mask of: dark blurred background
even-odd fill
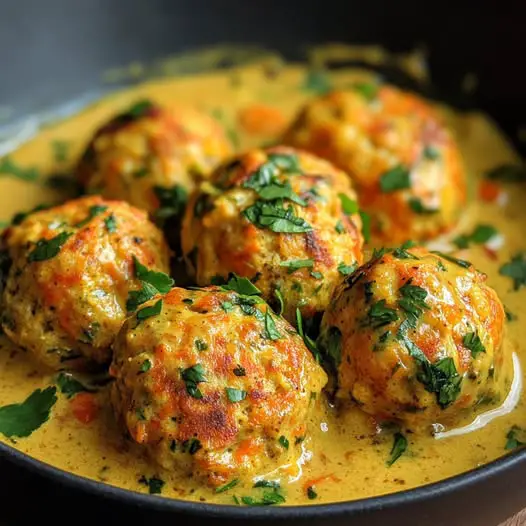
[[[20,113],[52,105],[85,92],[97,85],[102,71],[137,60],[146,61],[180,51],[223,43],[253,43],[277,49],[292,58],[300,58],[307,44],[326,41],[381,43],[391,50],[410,49],[421,43],[427,44],[434,80],[443,94],[455,96],[466,72],[476,72],[480,83],[474,95],[475,103],[491,111],[513,136],[526,118],[526,37],[526,2],[522,0],[491,0],[444,2],[431,2],[408,0],[269,0],[263,1],[229,0],[9,0],[1,2],[0,31],[0,106],[12,106]]]

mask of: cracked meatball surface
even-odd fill
[[[361,207],[371,215],[373,234],[381,240],[396,244],[411,239],[427,239],[454,227],[465,199],[465,175],[462,160],[456,143],[435,109],[420,97],[390,86],[378,86],[371,84],[347,91],[337,91],[312,100],[306,104],[284,137],[284,143],[310,151],[327,159],[348,173],[355,186]]]
[[[190,107],[162,107],[145,99],[134,104],[126,111],[116,116],[96,131],[77,167],[77,176],[87,192],[100,194],[107,198],[124,200],[135,206],[148,211],[152,215],[182,212],[186,195],[193,189],[196,181],[207,177],[212,169],[229,154],[231,147],[220,125],[211,116]]]
[[[323,317],[319,343],[337,370],[337,398],[352,399],[366,412],[382,420],[398,421],[413,427],[427,426],[436,422],[448,424],[458,419],[466,408],[472,408],[482,401],[501,396],[510,357],[503,348],[504,309],[495,291],[486,284],[486,276],[478,272],[467,262],[444,257],[421,248],[401,248],[378,255],[348,278],[336,291],[329,308]]]
[[[274,314],[252,286],[241,295],[225,286],[193,290],[174,288],[167,295],[154,298],[145,308],[150,309],[148,318],[141,319],[140,312],[126,321],[116,341],[111,373],[116,379],[112,389],[112,400],[116,412],[134,440],[146,448],[150,455],[164,468],[193,476],[214,487],[236,479],[247,480],[298,460],[301,453],[301,442],[307,437],[306,418],[316,396],[327,382],[326,374],[316,362],[295,330],[282,318]]]
[[[10,262],[2,297],[2,328],[12,341],[31,352],[42,362],[55,369],[82,367],[91,362],[104,363],[111,358],[110,347],[127,314],[127,303],[129,292],[142,287],[141,281],[136,277],[135,260],[150,269],[167,272],[169,267],[169,253],[162,234],[148,219],[146,213],[123,202],[109,201],[93,196],[70,201],[60,206],[30,214],[18,224],[10,227],[2,234],[3,252]]]
[[[278,306],[277,295],[283,300],[283,312],[286,319],[295,320],[297,307],[305,317],[311,317],[325,309],[335,286],[362,261],[362,245],[361,222],[356,202],[356,196],[346,176],[329,163],[310,154],[284,147],[277,147],[265,150],[252,150],[219,167],[205,183],[190,198],[183,222],[182,245],[190,273],[194,275],[198,284],[207,285],[216,277],[225,278],[232,272],[252,279],[262,291],[264,298],[274,306]]]

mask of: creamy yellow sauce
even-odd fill
[[[511,427],[526,422],[526,406],[522,398],[514,411],[493,421],[478,431],[439,440],[430,435],[422,436],[408,435],[408,451],[390,469],[386,465],[392,445],[392,435],[378,436],[372,420],[356,409],[342,418],[327,405],[319,414],[313,415],[301,469],[292,469],[291,479],[284,489],[288,504],[320,503],[363,498],[407,489],[455,475],[494,460],[505,453],[506,434]],[[237,150],[273,141],[273,137],[244,134],[238,127],[236,116],[239,110],[255,102],[260,102],[279,109],[289,121],[311,94],[303,88],[306,70],[299,66],[287,66],[274,78],[269,78],[259,65],[249,65],[233,72],[204,74],[185,78],[169,78],[141,85],[105,99],[72,118],[47,128],[12,154],[12,159],[23,167],[36,166],[41,174],[67,170],[83,149],[93,131],[115,113],[140,98],[149,98],[162,103],[189,103],[213,114],[235,138]],[[163,496],[232,504],[232,496],[254,494],[250,488],[239,486],[220,495],[199,486],[190,479],[182,480],[162,472],[122,435],[116,425],[108,402],[106,388],[97,394],[100,411],[98,418],[88,424],[80,423],[72,414],[71,401],[60,394],[49,421],[29,437],[13,441],[0,437],[2,441],[47,463],[79,475],[136,491],[147,492],[147,487],[139,482],[141,476],[162,478],[166,482],[162,492]],[[490,119],[481,114],[455,114],[445,109],[446,118],[456,134],[469,171],[471,198],[456,232],[470,232],[477,223],[491,223],[505,239],[494,261],[483,248],[476,246],[458,254],[489,275],[489,284],[495,288],[506,307],[519,318],[508,324],[506,345],[517,352],[526,369],[526,345],[522,325],[526,315],[526,289],[513,292],[511,279],[499,275],[498,268],[518,251],[526,247],[523,237],[523,226],[526,222],[526,189],[517,183],[503,187],[506,199],[490,204],[476,200],[475,190],[484,172],[500,164],[518,161],[518,157]],[[33,361],[29,355],[2,340],[0,356],[0,405],[22,402],[34,389],[54,383],[54,377]],[[64,194],[47,188],[42,179],[33,183],[0,176],[1,220],[8,222],[15,212],[29,209],[43,202],[54,203],[64,199]],[[335,85],[343,87],[365,78],[363,72],[340,70],[332,76]],[[60,164],[54,160],[52,144],[56,140],[70,143],[67,162]],[[317,500],[307,500],[306,487],[316,479]]]

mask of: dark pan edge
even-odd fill
[[[249,519],[253,520],[270,519],[325,518],[341,516],[354,516],[375,511],[395,508],[405,503],[419,503],[466,489],[504,473],[519,464],[526,463],[526,448],[504,456],[483,466],[438,482],[395,493],[358,500],[306,506],[254,507],[202,503],[149,495],[124,489],[68,472],[41,461],[4,443],[0,443],[0,456],[16,463],[37,473],[69,487],[126,504],[163,512],[175,512],[189,515],[231,519]]]

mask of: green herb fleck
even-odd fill
[[[0,408],[0,432],[8,438],[17,437],[27,437],[44,424],[49,418],[51,410],[57,400],[55,386],[51,386],[44,389],[37,389],[22,403],[6,405]]]
[[[80,228],[81,228],[85,226],[93,219],[107,210],[108,208],[107,206],[99,205],[94,205],[89,208],[88,215],[85,219],[78,223],[74,225],[75,227]]]
[[[365,82],[357,82],[352,85],[352,89],[363,97],[369,102],[370,102],[376,99],[378,95],[379,87],[377,84]]]
[[[367,316],[369,325],[376,329],[382,327],[398,320],[399,318],[396,309],[391,308],[386,306],[386,300],[382,299],[372,305],[369,310]]]
[[[276,288],[274,291],[274,295],[275,295],[277,299],[279,304],[279,308],[278,315],[282,316],[285,306],[285,302],[282,294],[280,289]]]
[[[346,230],[346,229],[342,221],[340,219],[336,224],[335,229],[337,233],[341,234],[345,232]]]
[[[110,233],[115,233],[117,230],[117,222],[115,217],[112,213],[104,219],[105,226],[107,231]]]
[[[496,180],[513,183],[514,182],[522,182],[526,180],[526,167],[523,165],[515,165],[507,164],[505,165],[499,166],[489,171],[486,175],[489,179]]]
[[[394,442],[391,451],[390,458],[387,462],[387,466],[390,467],[400,458],[403,453],[407,450],[408,442],[405,436],[400,433],[396,433],[394,436]]]
[[[61,393],[65,395],[69,399],[75,395],[80,392],[85,392],[90,390],[76,379],[72,374],[64,372],[60,372],[57,377],[56,383]]]
[[[263,336],[264,338],[269,339],[273,341],[280,339],[282,337],[281,333],[277,329],[275,323],[269,308],[266,309],[264,320],[264,324],[265,326]]]
[[[247,278],[241,277],[234,273],[230,273],[228,279],[227,283],[222,285],[221,287],[223,290],[236,292],[238,294],[245,296],[249,296],[260,295],[261,291]]]
[[[234,388],[227,387],[226,390],[227,397],[230,402],[235,403],[245,400],[247,393],[246,391]]]
[[[28,262],[39,262],[51,259],[59,253],[61,248],[67,241],[72,234],[69,232],[63,232],[48,240],[44,239],[37,241],[35,248],[28,254]]]
[[[215,491],[216,494],[223,493],[233,488],[238,485],[239,481],[239,479],[233,479],[233,480],[222,486],[216,488]]]
[[[446,260],[459,266],[465,268],[470,268],[472,264],[468,261],[456,258],[448,254],[438,251],[432,251],[432,253],[441,257]]]
[[[267,228],[276,233],[303,233],[312,231],[313,229],[304,219],[295,215],[291,205],[286,210],[280,200],[273,202],[267,202],[259,200],[243,211],[244,217],[259,228]]]
[[[430,309],[430,306],[425,301],[428,294],[426,290],[421,287],[411,284],[411,279],[406,284],[399,289],[399,291],[402,296],[398,303],[401,308],[405,311],[407,321],[410,327],[415,328],[417,320],[422,314],[425,309]]]
[[[382,192],[387,193],[410,188],[411,187],[410,174],[407,168],[401,165],[399,165],[382,174],[380,178],[380,187]]]
[[[314,265],[314,261],[311,259],[307,259],[301,260],[297,259],[295,260],[281,261],[280,264],[281,267],[286,267],[289,273],[292,273],[302,268],[312,268]]]
[[[202,394],[198,387],[198,383],[206,382],[205,372],[203,367],[200,363],[190,367],[183,370],[181,374],[182,378],[185,383],[186,389],[188,394],[194,398],[199,399],[203,398]]]
[[[358,213],[359,209],[357,201],[353,200],[343,193],[339,193],[338,195],[340,199],[343,211],[347,215],[352,215]]]
[[[208,350],[208,344],[203,340],[199,338],[194,341],[194,344],[198,352],[202,352]]]
[[[472,352],[470,353],[474,359],[481,353],[486,353],[485,347],[480,339],[480,338],[476,332],[471,332],[464,335],[463,340],[463,345]]]
[[[34,167],[27,168],[23,168],[18,165],[8,156],[1,158],[0,161],[0,176],[10,176],[17,179],[28,182],[34,182],[39,178],[39,174],[38,170]]]
[[[139,372],[141,373],[145,373],[149,371],[152,367],[152,363],[151,360],[147,359],[145,359],[142,363],[139,368]]]
[[[498,235],[498,230],[491,225],[483,224],[479,224],[474,230],[471,234],[465,235],[460,235],[453,239],[453,243],[460,249],[464,249],[468,247],[471,243],[478,244],[484,244],[497,235]]]
[[[519,289],[526,284],[526,260],[525,253],[519,253],[512,257],[511,261],[501,266],[498,272],[503,276],[510,277],[513,281],[513,286],[515,291]]]
[[[359,214],[361,218],[362,224],[362,233],[364,240],[366,243],[370,242],[371,238],[371,219],[370,215],[366,212],[362,210],[360,210]]]
[[[312,271],[310,274],[312,277],[318,280],[324,279],[323,278],[323,274],[321,272],[317,271]]]
[[[138,321],[142,321],[157,315],[161,313],[163,303],[163,299],[159,299],[154,305],[148,306],[143,308],[137,312],[136,316]]]
[[[163,488],[165,484],[164,480],[154,477],[147,479],[144,475],[139,479],[139,483],[146,485],[148,488],[149,494],[161,494]]]
[[[177,184],[171,187],[154,186],[153,191],[159,202],[159,208],[156,210],[155,215],[159,220],[165,220],[174,216],[180,216],[184,212],[188,198],[188,194],[186,189],[182,186]]]
[[[355,263],[351,265],[347,265],[343,262],[341,262],[338,266],[337,268],[340,274],[344,275],[345,276],[352,274],[356,269],[357,268],[357,264]]]
[[[302,89],[311,93],[318,95],[324,95],[332,90],[332,85],[329,77],[325,71],[317,69],[310,69],[306,74]]]
[[[281,435],[278,440],[278,441],[283,448],[287,450],[289,449],[289,440],[283,435]]]
[[[411,197],[408,201],[409,206],[414,213],[421,215],[434,214],[439,212],[439,208],[429,208],[425,206],[420,198],[416,197]]]
[[[63,163],[67,161],[71,144],[69,141],[59,140],[53,140],[51,144],[53,155],[54,161],[57,163]]]

